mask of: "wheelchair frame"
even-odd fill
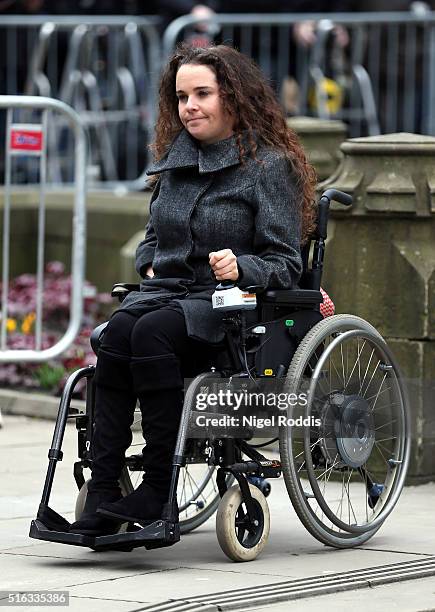
[[[62,442],[68,417],[75,418],[78,432],[80,460],[74,464],[74,477],[79,489],[84,486],[83,468],[91,466],[91,445],[93,421],[94,391],[93,377],[95,366],[87,366],[72,374],[67,381],[61,399],[51,447],[48,454],[49,462],[37,518],[31,522],[30,537],[49,541],[88,547],[95,550],[116,550],[129,551],[136,547],[154,548],[173,545],[180,539],[177,499],[177,487],[181,468],[186,464],[186,445],[188,438],[189,420],[197,391],[205,381],[225,375],[214,368],[197,376],[186,390],[183,409],[173,461],[173,469],[168,501],[164,506],[161,519],[139,526],[128,524],[126,532],[94,537],[68,532],[69,522],[50,507],[49,502],[57,462],[62,460]],[[212,441],[212,455],[207,463],[218,467],[217,484],[222,503],[228,495],[234,495],[228,487],[227,475],[231,476],[240,488],[240,508],[245,507],[235,518],[238,528],[249,535],[249,545],[235,550],[228,542],[228,533],[217,537],[225,553],[234,560],[249,560],[255,558],[264,544],[264,534],[269,529],[264,504],[257,490],[249,484],[248,478],[279,478],[283,470],[281,461],[268,459],[244,439],[217,438]],[[260,301],[262,324],[274,321],[277,313],[302,311],[301,320],[302,332],[299,344],[303,344],[305,336],[309,341],[316,328],[328,329],[328,325],[322,325],[318,306],[323,300],[320,290],[330,200],[334,200],[349,206],[352,200],[347,194],[331,189],[321,196],[318,209],[318,221],[314,242],[311,270],[308,265],[310,243],[303,250],[304,272],[300,282],[301,290],[267,290]],[[400,386],[401,397],[405,398],[403,404],[403,426],[405,441],[399,448],[396,461],[391,493],[384,493],[381,485],[377,485],[370,474],[364,475],[367,492],[374,505],[384,496],[387,500],[370,524],[366,526],[345,524],[346,537],[334,535],[314,524],[308,508],[302,508],[305,492],[298,490],[298,486],[287,480],[293,466],[286,466],[286,483],[293,504],[303,523],[315,537],[327,544],[345,547],[364,541],[373,535],[395,504],[402,488],[409,459],[409,446],[406,435],[409,428],[405,390]],[[228,374],[232,376],[247,376],[247,361],[241,358],[240,347],[246,344],[246,320],[242,311],[224,318],[227,354],[230,360]],[[385,356],[385,369],[397,369],[388,350],[382,343],[382,339],[369,324],[355,317],[348,316],[346,326],[352,328],[353,322]],[[82,378],[86,379],[86,414],[71,408],[70,404],[75,386]],[[281,379],[288,370],[292,370],[295,349],[284,364],[279,355],[274,374]],[[137,286],[116,284],[111,295],[122,297]],[[311,440],[309,431],[305,436],[305,462],[313,464],[310,448]],[[95,329],[91,342],[95,351],[104,324]],[[344,410],[357,401],[354,394],[345,398]],[[301,364],[301,358],[296,354],[300,375],[307,369],[309,362]],[[289,441],[283,438],[279,440],[282,448],[288,448]],[[343,523],[342,517],[332,516],[331,523]],[[370,423],[362,415],[360,419],[365,427]],[[360,401],[357,409],[361,415],[364,411]],[[343,457],[350,457],[347,447],[343,451]],[[348,332],[337,331],[346,339]],[[366,456],[361,454],[355,465]],[[360,463],[358,471],[365,470]],[[135,461],[134,457],[126,460]]]

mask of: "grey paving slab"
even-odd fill
[[[148,603],[144,604],[142,600],[132,601],[123,601],[119,599],[112,599],[108,598],[102,599],[95,599],[88,597],[79,597],[75,596],[70,598],[69,608],[65,608],[67,612],[118,612],[132,612],[140,608]],[[41,609],[41,612],[46,612],[47,608]],[[33,612],[33,608],[28,612]],[[59,612],[62,609],[58,608]]]
[[[116,579],[116,584],[108,584],[104,582],[95,582],[77,586],[67,587],[71,595],[87,595],[97,598],[116,594],[122,600],[134,600],[140,594],[143,599],[153,603],[161,602],[163,598],[187,599],[194,594],[206,598],[210,592],[225,590],[233,588],[255,587],[260,582],[260,577],[256,574],[235,574],[231,570],[218,572],[199,572],[194,568],[180,568],[176,569]],[[267,580],[269,584],[280,582],[282,578],[268,576]]]
[[[117,583],[128,577],[136,577],[136,590],[141,593],[145,584],[150,584],[153,579],[153,575],[162,571],[168,574],[172,571],[168,568],[156,569],[154,565],[145,563],[133,558],[127,558],[115,560],[111,557],[104,558],[105,554],[95,555],[91,558],[79,559],[72,563],[70,559],[58,556],[46,557],[31,556],[24,559],[12,554],[2,554],[0,563],[2,567],[1,580],[2,590],[29,590],[52,589],[59,590],[76,588],[76,595],[90,596],[87,587],[91,585],[99,585],[101,589],[94,588],[98,596],[117,598],[119,594]],[[166,589],[160,595],[165,599]],[[142,601],[148,601],[143,596]]]

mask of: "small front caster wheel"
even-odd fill
[[[261,553],[267,542],[270,529],[270,513],[265,497],[257,487],[249,485],[254,507],[254,524],[250,524],[240,488],[236,485],[228,489],[219,504],[216,519],[216,531],[219,544],[224,553],[233,561],[252,561]]]

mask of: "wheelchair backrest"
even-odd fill
[[[322,275],[322,268],[313,269],[310,265],[310,252],[313,239],[311,239],[302,247],[301,252],[303,267],[303,271],[300,279],[298,285],[300,289],[306,289],[319,290],[321,285]],[[316,236],[312,237],[316,240]]]
[[[315,231],[301,250],[303,265],[303,272],[299,284],[300,289],[307,289],[320,290],[321,282],[322,278],[323,262],[325,250],[325,241],[327,237],[327,228],[329,213],[330,202],[335,201],[346,206],[351,206],[352,202],[352,197],[348,194],[332,188],[322,193],[317,206],[317,219]],[[310,265],[310,250],[313,243],[313,248],[312,261]]]

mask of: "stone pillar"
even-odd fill
[[[346,126],[342,121],[334,120],[327,120],[309,117],[292,117],[287,120],[288,126],[294,130],[299,136],[308,156],[309,160],[316,170],[320,182],[331,176],[336,169],[341,159],[340,146],[346,137],[347,130]]]
[[[435,138],[410,134],[393,134],[347,140],[341,147],[344,158],[336,174],[319,186],[319,191],[333,186],[352,195],[355,201],[350,209],[333,206],[325,265],[324,286],[333,296],[338,312],[350,312],[361,316],[373,324],[385,338],[397,357],[406,378],[416,381],[411,387],[413,438],[412,459],[409,477],[410,482],[420,482],[435,479],[435,193]]]

